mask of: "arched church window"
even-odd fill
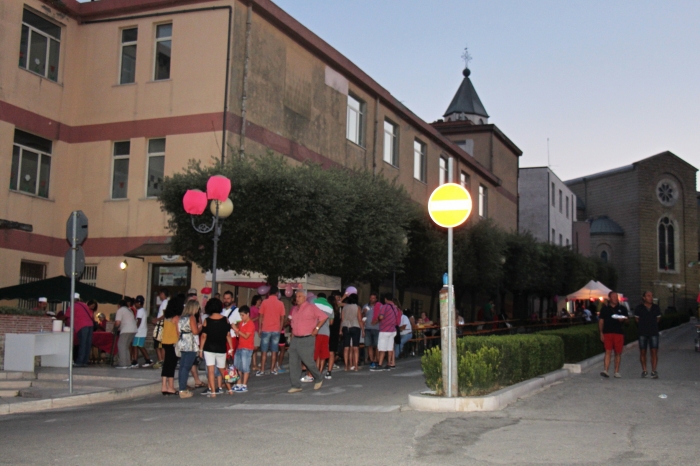
[[[600,255],[601,260],[606,263],[607,263],[609,259],[609,255],[607,251],[603,250]]]
[[[668,217],[664,217],[659,221],[658,230],[658,241],[659,263],[659,269],[664,270],[675,270],[675,230],[673,222]]]

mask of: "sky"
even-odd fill
[[[700,169],[700,1],[594,0],[519,1],[491,0],[275,0],[276,4],[356,64],[421,118],[430,123],[442,117],[462,79],[464,48],[468,46],[472,81],[493,123],[499,127],[523,152],[520,167],[550,166],[561,179],[566,180],[621,166],[669,150]]]

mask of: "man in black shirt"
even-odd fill
[[[600,375],[607,378],[610,377],[608,373],[612,351],[615,355],[615,369],[614,378],[621,378],[619,371],[622,351],[624,344],[624,333],[623,324],[627,322],[628,318],[628,314],[626,308],[619,304],[618,294],[612,290],[609,294],[609,300],[607,305],[603,307],[600,313],[599,328],[601,340],[604,344],[605,349],[604,368]]]
[[[642,296],[643,302],[636,307],[634,311],[635,318],[638,325],[640,360],[643,371],[641,375],[643,378],[647,377],[647,362],[646,351],[648,346],[651,350],[651,364],[652,368],[651,377],[655,379],[658,378],[657,368],[659,337],[659,328],[658,323],[661,317],[661,312],[659,306],[653,303],[653,295],[651,291],[646,291]]]

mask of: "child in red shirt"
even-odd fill
[[[255,327],[253,322],[250,318],[250,311],[249,307],[244,305],[238,310],[242,321],[232,328],[238,338],[238,347],[234,359],[234,365],[241,375],[240,383],[233,387],[234,393],[242,393],[248,391],[247,386],[250,370],[250,366],[252,355],[254,348],[254,341]]]

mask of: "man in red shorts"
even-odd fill
[[[618,294],[612,290],[609,294],[609,300],[607,305],[603,307],[600,313],[599,327],[601,340],[604,344],[605,349],[604,368],[600,375],[606,378],[610,377],[608,371],[612,352],[615,352],[615,367],[614,378],[620,378],[621,376],[619,372],[622,352],[624,345],[624,331],[623,327],[628,319],[628,313],[626,308],[619,303]]]

